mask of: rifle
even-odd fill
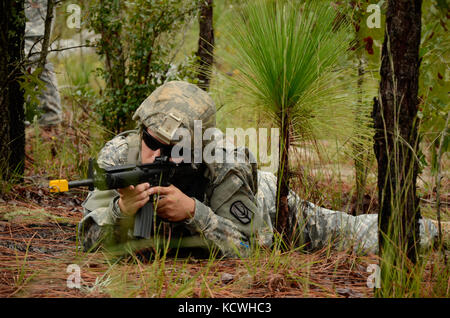
[[[103,169],[93,162],[93,158],[89,159],[88,178],[83,180],[70,181],[64,180],[50,180],[49,184],[50,192],[67,192],[69,189],[87,186],[91,192],[96,188],[99,190],[109,190],[122,188],[147,182],[152,186],[169,186],[172,184],[182,191],[186,195],[197,199],[203,201],[206,186],[208,182],[204,175],[205,166],[201,164],[200,168],[195,168],[189,163],[177,163],[171,162],[167,156],[162,156],[155,158],[155,163],[132,165],[121,165]],[[134,227],[134,236],[138,238],[150,238],[152,229],[154,213],[152,199],[152,198],[136,213]]]

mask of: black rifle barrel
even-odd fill
[[[73,188],[85,186],[90,186],[94,185],[94,179],[90,178],[86,179],[73,181],[70,181],[68,184],[69,188]]]
[[[96,164],[94,168],[94,161],[90,159],[88,175],[87,179],[72,181],[68,183],[69,188],[74,188],[86,186],[92,191],[96,188],[100,190],[107,190],[123,188],[132,185],[137,185],[148,181],[153,186],[167,186],[173,184],[189,197],[194,197],[202,201],[204,197],[205,191],[208,181],[203,174],[205,166],[200,169],[193,169],[192,165],[187,163],[176,164],[172,162],[166,157],[157,157],[154,163],[137,165],[122,165],[101,169]],[[153,222],[156,217],[153,205],[152,196],[150,199],[135,215],[134,232],[134,236],[138,238],[148,238],[152,235]]]

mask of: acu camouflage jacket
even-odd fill
[[[270,204],[264,201],[263,189],[258,190],[258,172],[255,164],[250,163],[251,154],[247,149],[223,147],[223,151],[233,151],[245,163],[220,163],[206,164],[205,177],[209,180],[204,201],[195,200],[195,213],[193,218],[182,222],[172,223],[165,222],[165,228],[170,228],[171,237],[185,237],[184,246],[207,249],[216,248],[226,257],[246,257],[250,251],[250,245],[269,246],[272,242],[273,232],[271,218],[268,209],[260,206]],[[85,250],[89,250],[106,238],[114,244],[133,240],[133,218],[122,215],[117,203],[120,194],[115,190],[104,191],[93,190],[82,205],[84,216],[79,225],[79,234]],[[137,131],[131,131],[117,136],[108,142],[100,152],[97,162],[101,168],[127,164],[135,164],[140,162],[140,136]],[[245,213],[236,213],[235,205],[244,206]]]

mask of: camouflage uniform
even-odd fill
[[[241,157],[243,163],[216,163],[206,164],[205,176],[209,181],[204,200],[195,200],[195,212],[193,218],[178,223],[165,223],[171,232],[171,237],[186,237],[190,247],[209,248],[216,248],[225,256],[247,256],[253,241],[261,245],[270,246],[272,239],[272,231],[270,221],[264,217],[257,205],[257,173],[256,164],[251,163],[249,152],[223,147],[215,151],[232,151]],[[165,84],[154,91],[142,104],[135,113],[134,119],[148,127],[162,139],[167,138],[171,141],[171,134],[177,127],[183,127],[193,131],[193,119],[203,120],[203,129],[215,127],[215,109],[213,101],[208,94],[194,85],[184,82],[174,81]],[[132,218],[123,216],[118,205],[119,196],[116,190],[104,191],[96,190],[90,193],[83,204],[85,217],[80,221],[79,228],[85,250],[91,248],[104,236],[115,244],[132,239]],[[97,161],[100,167],[107,167],[140,162],[141,132],[131,132],[117,136],[107,143],[100,153]],[[243,209],[240,215],[236,213],[238,205]],[[173,118],[179,120],[174,123]]]
[[[25,35],[25,56],[31,55],[29,58],[31,62],[37,62],[39,60],[45,28],[45,22],[47,7],[47,0],[26,0],[25,3],[26,26]],[[39,97],[40,104],[38,108],[43,112],[39,120],[39,124],[45,126],[59,124],[62,120],[62,113],[60,96],[57,87],[57,82],[52,63],[46,61],[44,68],[39,78],[45,83],[45,89]],[[34,63],[33,68],[37,66]]]
[[[331,243],[335,248],[340,249],[352,248],[357,254],[372,253],[378,253],[378,214],[365,214],[357,216],[353,216],[344,212],[336,211],[331,210],[317,206],[310,202],[302,200],[291,190],[288,199],[289,210],[292,217],[296,217],[298,233],[297,234],[302,242],[307,244],[307,248],[314,250],[327,246]],[[276,197],[277,177],[272,173],[268,172],[258,171],[258,198],[259,206],[265,209],[268,209],[272,223],[274,224],[276,212]],[[429,220],[423,218],[419,220],[420,228],[420,245],[425,248],[430,247],[437,236],[437,230],[434,224]]]
[[[257,170],[250,152],[244,148],[236,148],[226,143],[215,151],[234,152],[244,163],[216,163],[206,164],[207,168],[205,175],[209,181],[205,198],[202,202],[195,200],[195,213],[193,218],[183,222],[168,224],[172,232],[172,237],[184,236],[192,238],[188,246],[207,248],[216,247],[226,256],[247,256],[250,250],[249,245],[270,246],[273,239],[273,226],[276,214],[276,177],[271,173]],[[376,252],[377,244],[377,223],[376,215],[363,215],[355,217],[342,212],[331,211],[301,200],[292,190],[288,198],[290,215],[298,220],[297,234],[302,242],[309,242],[309,246],[314,249],[325,246],[331,241],[338,246],[350,247],[367,252]],[[192,131],[192,119],[204,119],[203,129],[215,126],[215,110],[211,98],[204,92],[193,85],[182,82],[169,82],[156,90],[140,107],[133,118],[150,128],[161,137],[171,141],[170,133],[178,125],[170,121],[170,114],[179,119],[180,125]],[[133,219],[123,216],[117,204],[118,194],[116,190],[106,191],[95,190],[89,194],[84,204],[84,216],[79,225],[80,235],[85,249],[89,249],[106,236],[115,243],[124,242],[133,238],[132,233]],[[134,131],[117,136],[107,143],[100,153],[97,162],[102,168],[140,162],[141,137],[139,132]],[[236,214],[233,208],[238,201],[244,208],[242,214]],[[149,108],[158,110],[149,113]],[[422,233],[424,221],[421,225]]]

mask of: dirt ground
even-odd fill
[[[377,264],[377,256],[358,257],[352,253],[319,251],[311,254],[299,253],[291,253],[288,264],[279,263],[272,264],[270,258],[259,258],[260,264],[252,264],[240,259],[216,260],[212,267],[208,260],[191,258],[183,260],[166,259],[163,271],[158,274],[163,281],[159,289],[147,288],[141,284],[142,273],[152,266],[152,262],[138,265],[124,261],[115,269],[116,277],[126,278],[125,288],[120,292],[115,291],[114,283],[104,280],[105,274],[110,272],[111,264],[101,252],[87,254],[82,252],[77,245],[76,226],[82,215],[80,204],[85,196],[83,192],[59,195],[49,194],[48,190],[31,186],[17,186],[13,194],[0,200],[0,297],[172,297],[177,295],[176,290],[186,288],[185,280],[195,277],[188,292],[179,294],[183,297],[333,297],[350,298],[373,297],[373,290],[366,285],[371,274],[368,270],[369,264]],[[71,273],[67,271],[69,264],[78,264],[81,269],[81,288],[68,288],[67,281]],[[179,276],[180,284],[173,277],[174,272],[184,272],[185,276]],[[252,272],[252,265],[259,270]],[[16,200],[20,196],[28,199]],[[211,270],[204,271],[209,265]]]
[[[29,199],[23,201],[15,200],[13,195],[0,200],[0,297],[111,297],[115,294],[98,288],[99,280],[110,267],[101,253],[83,254],[77,245],[76,224],[81,218],[81,201],[85,194],[79,193],[72,195],[51,195],[46,190],[30,186],[14,189],[17,196],[27,192]],[[341,253],[326,256],[323,251],[312,254],[293,253],[289,266],[272,274],[268,269],[249,276],[248,265],[244,260],[218,260],[209,273],[202,274],[198,286],[195,282],[189,297],[372,297],[372,290],[367,287],[367,280],[370,274],[366,271],[368,264],[377,262],[374,255],[355,262],[355,256]],[[166,260],[167,273],[184,264],[184,271],[193,276],[207,266],[208,260],[191,258],[186,260]],[[71,264],[79,264],[81,268],[82,289],[72,289],[67,287],[67,280],[70,275],[66,267]],[[124,262],[121,266],[121,271],[126,271],[129,276],[129,285],[139,281],[139,272],[132,272],[135,265]],[[151,297],[143,287],[134,297]],[[157,297],[163,297],[173,292],[162,288]],[[309,276],[307,287],[300,280]],[[202,281],[210,282],[208,288],[202,287]],[[270,260],[260,266],[268,268]],[[141,266],[151,266],[150,262]]]

